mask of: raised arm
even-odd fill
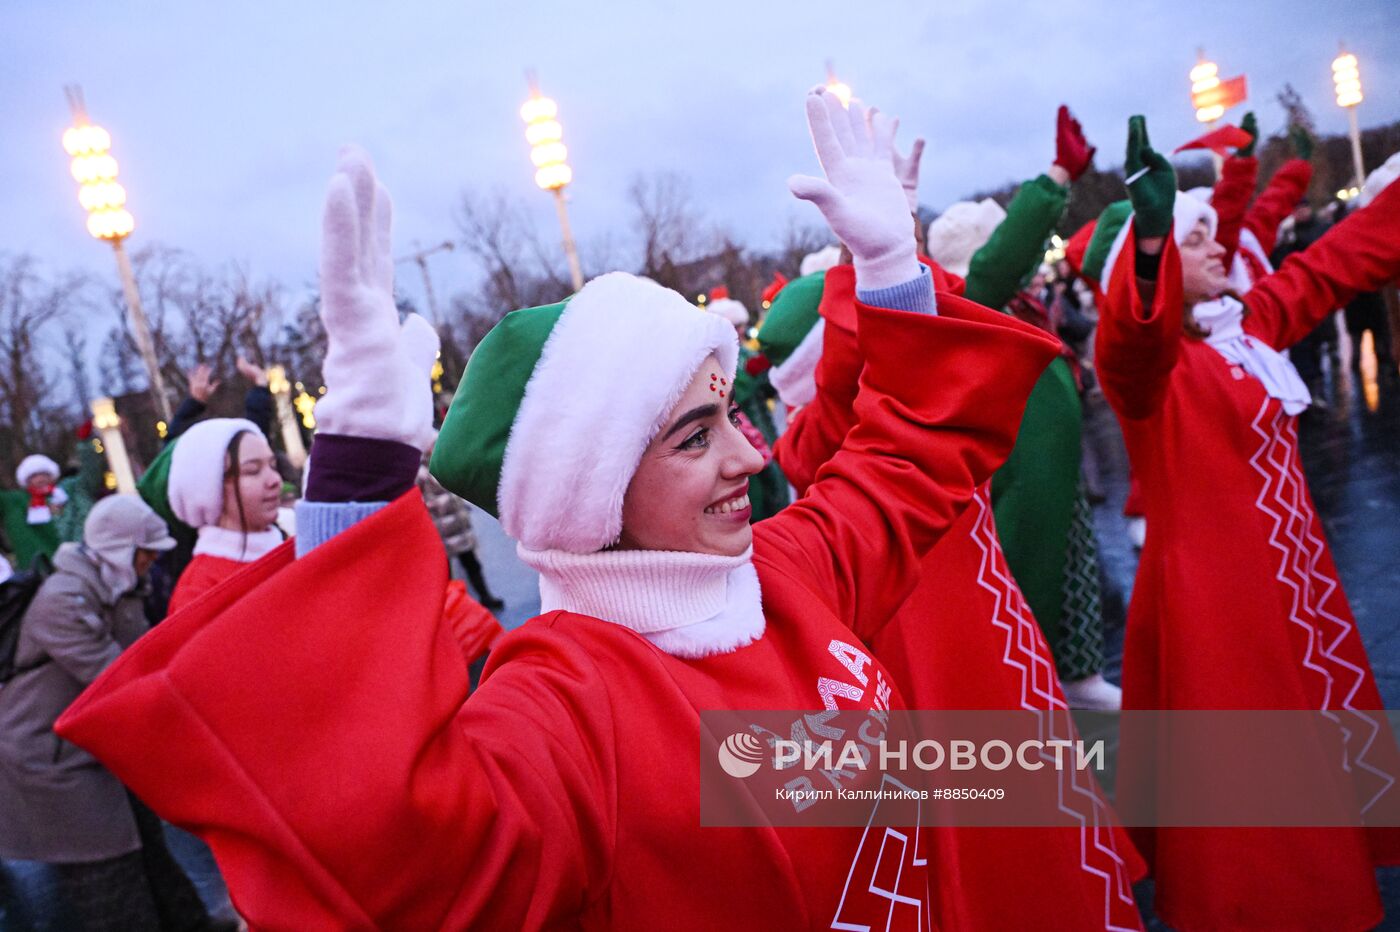
[[[326,929],[553,928],[569,924],[608,874],[615,801],[606,681],[583,651],[542,635],[517,635],[500,646],[503,657],[470,700],[462,641],[441,614],[446,568],[432,523],[416,494],[400,499],[296,561],[285,549],[212,589],[127,651],[58,722],[58,733],[89,750],[165,818],[197,833],[212,846],[238,909],[255,929]]]
[[[897,607],[917,579],[918,563],[1010,450],[1030,386],[1058,349],[1053,340],[1011,319],[951,295],[940,296],[935,307],[932,277],[918,262],[907,222],[907,203],[890,163],[895,123],[854,103],[849,112],[820,88],[807,97],[809,125],[827,179],[796,177],[789,182],[795,195],[813,201],[853,256],[860,355],[865,360],[854,405],[855,421],[838,451],[820,470],[804,498],[755,528],[755,561],[775,565],[789,578],[805,581],[811,593],[857,631],[870,630]],[[1008,368],[993,363],[1002,357],[1016,362]]]
[[[1210,201],[1218,216],[1216,241],[1227,250],[1222,260],[1228,270],[1239,245],[1239,236],[1257,183],[1258,159],[1253,155],[1258,136],[1257,120],[1251,111],[1245,115],[1241,128],[1250,136],[1249,142],[1237,149],[1233,156],[1224,161],[1220,178],[1214,187]]]
[[[1069,185],[1088,169],[1096,150],[1086,140],[1079,123],[1062,104],[1057,115],[1056,158],[1046,173],[1022,184],[1008,207],[1006,216],[987,242],[974,254],[969,267],[964,296],[993,310],[1001,310],[1020,288],[1027,275],[1043,260],[1045,243],[1063,214],[1068,197]]]
[[[327,334],[327,353],[322,367],[327,393],[317,406],[317,432],[310,461],[306,495],[297,505],[298,551],[303,554],[412,489],[422,453],[434,439],[430,371],[438,349],[438,335],[420,315],[409,314],[401,324],[393,298],[393,263],[390,241],[392,205],[385,187],[377,181],[369,155],[356,147],[345,147],[329,186],[323,215],[320,265],[321,315]]]
[[[1243,298],[1250,312],[1243,323],[1246,330],[1277,349],[1287,348],[1308,334],[1322,319],[1351,300],[1356,294],[1375,290],[1400,277],[1400,186],[1390,184],[1367,206],[1350,214],[1304,251],[1291,255],[1277,271],[1258,282]]]
[[[1095,366],[1107,399],[1120,415],[1134,420],[1154,415],[1163,400],[1169,378],[1179,356],[1184,308],[1180,259],[1173,238],[1173,210],[1177,195],[1175,173],[1167,159],[1151,147],[1144,117],[1130,118],[1126,169],[1133,215],[1114,246],[1117,251],[1106,270],[1108,285],[1096,338]]]
[[[1258,240],[1265,256],[1271,254],[1276,244],[1278,227],[1305,195],[1312,178],[1311,156],[1313,147],[1312,137],[1304,127],[1295,126],[1290,129],[1290,139],[1297,157],[1286,162],[1271,177],[1263,192],[1256,198],[1246,214],[1244,224]]]

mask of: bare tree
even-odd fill
[[[677,269],[718,248],[718,238],[707,230],[700,212],[694,205],[690,185],[687,179],[673,172],[658,172],[635,176],[628,190],[628,198],[633,210],[639,244],[640,274],[679,290],[684,286],[678,279]]]
[[[57,459],[65,459],[71,443],[71,425],[77,412],[60,398],[54,355],[46,349],[45,334],[61,321],[70,303],[78,298],[84,283],[82,278],[68,274],[49,284],[40,278],[31,256],[0,256],[0,456],[5,474],[10,473],[19,460],[30,452],[43,451]]]
[[[558,249],[544,243],[528,216],[516,200],[498,190],[486,195],[470,191],[462,193],[455,218],[462,237],[461,246],[483,272],[484,281],[479,298],[489,306],[499,307],[502,314],[513,309],[557,301],[568,295],[572,288],[556,257]]]
[[[801,222],[794,218],[790,217],[781,239],[776,260],[776,269],[791,279],[798,276],[802,260],[808,255],[821,249],[835,241],[835,237],[826,226]]]
[[[1301,126],[1310,133],[1316,134],[1316,126],[1311,112],[1304,102],[1302,97],[1290,83],[1286,83],[1276,98],[1285,111],[1287,126]]]

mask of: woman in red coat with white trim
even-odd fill
[[[889,165],[893,126],[817,92],[808,98],[809,123],[828,179],[794,178],[793,192],[816,203],[855,256],[866,372],[854,427],[807,497],[751,531],[746,486],[762,461],[731,419],[737,342],[732,326],[657,285],[619,272],[595,279],[566,303],[510,313],[478,347],[436,445],[431,469],[448,488],[498,513],[524,559],[540,570],[544,614],[501,639],[471,699],[459,639],[441,617],[446,564],[412,477],[432,429],[428,378],[436,341],[421,318],[399,323],[393,304],[388,200],[362,155],[347,154],[327,198],[321,291],[330,347],[306,498],[298,508],[298,558],[284,547],[167,621],[72,708],[59,728],[98,755],[170,820],[191,826],[212,844],[239,910],[258,928],[930,929],[934,925],[925,837],[874,828],[701,828],[698,755],[717,749],[698,714],[707,709],[890,709],[902,699],[852,630],[892,611],[912,585],[920,560],[1008,452],[1030,387],[1057,347],[1032,329],[952,296],[938,296],[914,255],[903,192]],[[642,333],[647,352],[637,355],[627,337]]]
[[[1119,233],[1106,267],[1111,271],[1097,338],[1097,367],[1105,393],[1122,424],[1134,473],[1141,479],[1148,527],[1129,613],[1123,673],[1124,710],[1380,710],[1382,703],[1301,470],[1295,424],[1309,394],[1282,352],[1356,292],[1370,290],[1400,274],[1400,187],[1393,186],[1240,298],[1224,293],[1227,281],[1211,207],[1178,191],[1171,165],[1148,145],[1142,117],[1132,118],[1127,169],[1135,214]],[[1400,862],[1400,835],[1396,831],[1337,828],[1162,828],[1134,833],[1157,878],[1156,911],[1175,929],[1359,930],[1373,927],[1383,918],[1372,865]],[[1395,744],[1372,723],[1349,734],[1349,769],[1360,800],[1397,790]],[[1155,792],[1125,742],[1120,796]],[[1154,775],[1165,792],[1173,783],[1168,759]]]

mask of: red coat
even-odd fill
[[[235,574],[247,565],[245,562],[205,553],[195,555],[180,576],[171,595],[167,612],[172,615],[207,591]]]
[[[1141,481],[1148,528],[1129,612],[1123,672],[1124,709],[1379,709],[1383,706],[1299,463],[1296,423],[1260,384],[1205,343],[1183,335],[1180,257],[1168,236],[1153,303],[1145,308],[1139,300],[1132,269],[1136,245],[1131,232],[1113,273],[1097,336],[1097,365],[1105,393],[1120,419],[1135,474]],[[1156,911],[1176,929],[1360,929],[1373,927],[1383,916],[1371,865],[1397,860],[1397,832],[1342,829],[1216,829],[1145,830],[1135,836],[1156,873]],[[1371,290],[1400,270],[1400,186],[1391,186],[1368,208],[1355,214],[1246,294],[1245,333],[1276,348],[1286,349],[1357,291]],[[1384,733],[1368,748],[1351,746],[1357,793],[1400,773],[1395,746]],[[1153,796],[1154,790],[1125,735],[1120,793]],[[1169,786],[1170,768],[1159,776]]]
[[[1215,185],[1210,202],[1218,214],[1217,242],[1226,247],[1225,265],[1228,270],[1237,251],[1249,270],[1251,283],[1269,274],[1264,262],[1273,250],[1279,226],[1306,192],[1312,173],[1311,163],[1300,159],[1288,160],[1276,171],[1263,191],[1255,198],[1258,164],[1257,158],[1236,156],[1225,160],[1220,181]],[[1241,242],[1242,231],[1247,231],[1255,240],[1249,247]]]
[[[416,491],[296,561],[285,547],[196,602],[130,651],[72,707],[58,726],[65,736],[91,749],[159,813],[200,833],[212,845],[240,912],[260,929],[483,928],[743,929],[859,927],[930,929],[930,879],[924,837],[854,829],[700,828],[698,711],[709,709],[871,708],[902,703],[878,662],[862,663],[868,682],[858,684],[832,647],[860,643],[851,630],[892,612],[916,578],[919,561],[1009,451],[1029,388],[1057,349],[1053,341],[1005,317],[950,298],[938,318],[863,308],[862,344],[868,363],[855,425],[807,498],[756,528],[754,549],[767,627],[759,641],[729,653],[693,661],[665,654],[626,627],[560,610],[533,620],[500,640],[478,691],[466,701],[467,675],[458,639],[441,618],[446,569],[438,539]],[[938,378],[909,379],[924,367]]]
[[[910,706],[917,709],[1066,710],[1052,654],[1005,561],[984,483],[966,509],[920,565],[918,585],[892,615],[858,632],[888,669]],[[1068,804],[1085,819],[1085,828],[945,828],[934,834],[940,849],[938,916],[944,929],[1137,929],[1141,924],[1131,885],[1146,869],[1123,830],[1117,826],[1091,775],[1066,770]],[[854,269],[847,264],[827,271],[821,306],[825,326],[815,399],[800,411],[774,451],[785,474],[801,495],[834,453],[855,419],[853,406],[864,361],[858,343]],[[1048,721],[1072,729],[1067,714]],[[1011,864],[1023,867],[1009,883],[1007,872]]]

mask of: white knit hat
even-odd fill
[[[1360,206],[1365,207],[1386,187],[1400,177],[1400,152],[1393,154],[1379,167],[1370,173],[1364,183],[1357,201]]]
[[[705,306],[705,310],[718,315],[737,327],[747,326],[749,322],[749,313],[746,307],[740,302],[731,298],[719,298],[709,302]]]
[[[1208,235],[1214,239],[1218,225],[1218,215],[1214,208],[1188,193],[1177,191],[1173,207],[1173,236],[1178,246],[1184,242],[1199,222],[1205,221],[1208,228]],[[1129,229],[1134,225],[1130,222],[1125,222],[1112,243],[1104,265],[1103,280],[1106,287],[1119,256],[1125,243]]]
[[[217,524],[223,510],[223,488],[228,447],[237,434],[250,432],[261,436],[261,430],[247,419],[213,418],[196,423],[177,438],[172,452],[167,492],[171,509],[179,520],[196,529]]]
[[[1005,210],[991,198],[977,202],[956,202],[929,224],[926,237],[928,256],[949,272],[965,277],[968,273],[972,257],[988,240],[1006,216]]]
[[[840,263],[841,249],[838,245],[831,245],[805,256],[801,262],[799,272],[800,276],[806,276],[817,272],[824,271]]]
[[[18,485],[22,488],[26,486],[31,478],[38,474],[47,473],[52,475],[56,480],[61,474],[61,470],[57,463],[49,457],[39,454],[31,454],[23,459],[18,466],[15,474]]]

